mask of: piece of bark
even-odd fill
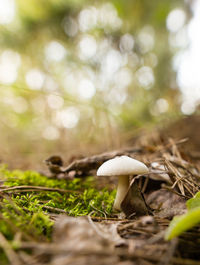
[[[77,160],[74,161],[65,168],[65,172],[68,172],[74,170],[76,171],[79,170],[83,172],[92,170],[97,169],[100,165],[106,161],[115,157],[115,156],[128,155],[132,154],[133,153],[138,153],[142,151],[142,149],[140,148],[130,148],[132,149],[127,149],[114,151],[110,152],[103,153],[99,155],[96,155]]]
[[[58,156],[52,156],[49,158],[45,160],[45,162],[49,169],[53,177],[56,177],[63,174],[64,172],[64,178],[69,179],[67,178],[71,179],[71,176],[76,177],[84,177],[90,174],[90,172],[97,169],[100,165],[106,161],[115,157],[116,156],[127,155],[131,156],[130,155],[134,153],[138,153],[142,152],[142,148],[128,148],[130,149],[126,149],[109,152],[104,153],[97,155],[92,156],[81,159],[76,160],[69,164],[67,167],[63,167],[63,165],[62,158]]]

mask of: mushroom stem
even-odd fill
[[[118,183],[116,197],[114,202],[113,209],[117,210],[121,210],[121,203],[125,197],[126,194],[129,186],[129,176],[118,176]]]

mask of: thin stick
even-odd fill
[[[48,210],[52,212],[56,212],[61,213],[68,214],[65,210],[57,208],[56,208],[49,206],[43,206],[40,204],[39,205],[43,207],[41,208]]]
[[[81,191],[69,190],[62,189],[56,188],[51,188],[39,186],[30,186],[24,185],[22,186],[15,186],[7,188],[1,189],[0,188],[0,192],[5,192],[15,190],[31,189],[33,190],[50,191],[54,192],[67,193],[82,193]]]
[[[129,222],[130,220],[129,219],[125,219],[113,218],[105,217],[107,218],[103,217],[90,216],[90,218],[94,221],[112,221],[125,222]]]
[[[186,195],[180,194],[182,193],[177,192],[172,188],[165,185],[164,186],[163,184],[162,189],[168,190],[175,194],[180,196],[181,197],[188,199],[192,198],[191,197]]]

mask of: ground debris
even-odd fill
[[[199,251],[200,243],[200,228],[198,227],[186,232],[181,236],[171,241],[165,241],[164,238],[165,231],[168,226],[170,221],[175,215],[179,215],[185,213],[186,208],[185,204],[186,200],[194,196],[200,187],[200,167],[194,160],[190,160],[190,154],[183,148],[179,147],[185,144],[185,139],[176,141],[172,139],[164,139],[158,134],[154,134],[150,141],[149,137],[138,139],[138,147],[130,147],[126,149],[111,152],[75,160],[65,168],[58,158],[54,163],[52,172],[56,178],[62,177],[67,178],[82,177],[89,174],[95,174],[96,169],[105,161],[119,155],[128,155],[143,162],[148,166],[150,170],[149,174],[139,176],[134,180],[138,184],[137,188],[141,199],[144,211],[139,214],[138,205],[135,206],[135,201],[130,205],[130,201],[121,207],[126,214],[126,219],[121,219],[115,214],[102,217],[94,216],[90,215],[86,217],[68,217],[64,211],[60,209],[46,206],[44,208],[55,222],[53,238],[51,242],[32,242],[29,240],[21,242],[19,248],[16,252],[21,260],[26,264],[39,265],[72,265],[90,265],[94,264],[101,265],[113,264],[120,265],[150,265],[154,264],[163,265],[193,265],[200,264],[200,256]],[[23,188],[30,189],[41,189],[44,187],[34,188],[32,186],[26,187],[9,189],[5,187],[4,193],[10,195],[10,192],[24,192]],[[100,179],[96,179],[100,190],[106,184],[110,184],[110,180]],[[133,198],[134,185],[131,187],[127,195]],[[62,188],[56,191],[62,194]]]
[[[125,245],[125,240],[121,238],[117,232],[117,224],[113,223],[93,223],[90,217],[85,217],[75,218],[71,217],[61,216],[56,222],[54,231],[53,242],[49,244],[33,246],[35,255],[35,257],[47,256],[46,257],[47,264],[58,264],[62,265],[75,264],[110,264],[119,264],[123,265],[123,263],[120,263],[120,258],[115,251],[115,247]],[[129,265],[129,263],[124,263],[124,265]]]
[[[75,233],[79,243],[83,240],[81,252],[77,253],[76,249],[81,247],[75,243],[76,247],[69,250],[71,254],[69,255],[63,253],[56,256],[51,256],[51,264],[55,265],[57,261],[60,264],[93,264],[95,259],[95,264],[138,264],[145,265],[157,264],[161,265],[174,264],[184,265],[199,264],[200,257],[199,252],[199,240],[200,236],[197,228],[192,232],[187,232],[178,238],[168,242],[164,240],[165,229],[168,227],[170,221],[175,215],[179,215],[185,213],[186,209],[185,203],[187,199],[193,197],[200,187],[200,167],[195,163],[188,159],[189,155],[182,147],[180,152],[178,147],[185,144],[186,139],[175,141],[172,139],[163,139],[159,134],[155,134],[151,141],[140,138],[139,149],[130,148],[128,152],[123,150],[90,157],[74,161],[64,170],[68,173],[73,171],[74,177],[79,172],[83,175],[89,172],[93,172],[96,168],[106,160],[118,155],[128,155],[142,161],[148,165],[150,172],[144,176],[138,176],[135,181],[143,195],[140,196],[144,211],[140,214],[134,201],[131,205],[125,201],[121,206],[128,219],[124,220],[120,220],[101,218],[92,219],[101,224],[106,224],[107,230],[103,234],[109,235],[107,239],[98,234],[100,227],[96,222],[92,224],[85,219],[76,219],[79,224],[84,220],[83,223],[88,227],[83,230],[76,230]],[[74,242],[65,233],[61,232],[60,237],[57,232],[58,242],[65,235],[65,245],[69,247],[69,242]],[[118,237],[111,235],[108,228],[114,224],[117,227]],[[126,196],[133,197],[131,191],[135,189],[132,186]],[[119,236],[125,240],[120,243]],[[115,244],[110,238],[116,239]],[[93,236],[91,239],[88,233]],[[85,234],[87,239],[83,239]]]
[[[159,264],[196,265],[198,262],[187,257],[183,258],[184,253],[180,252],[183,247],[184,237],[180,243],[177,238],[169,242],[163,239],[164,230],[169,222],[167,219],[160,218],[156,218],[152,216],[147,216],[141,217],[136,220],[121,221],[121,222],[110,221],[99,223],[92,223],[90,217],[81,217],[77,218],[62,216],[57,219],[54,231],[53,241],[50,243],[25,242],[21,244],[20,258],[24,260],[28,260],[28,264],[37,265],[67,265],[71,264],[84,265],[90,265],[94,264],[101,265],[113,264],[122,265],[145,265]],[[28,249],[33,251],[33,255],[28,255],[23,251]]]

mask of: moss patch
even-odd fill
[[[36,172],[30,171],[23,172],[18,170],[10,171],[3,165],[0,170],[1,189],[6,189],[9,187],[16,187],[16,189],[11,190],[7,190],[1,193],[0,205],[1,209],[0,218],[0,231],[8,240],[13,240],[16,234],[20,233],[24,239],[39,240],[48,240],[51,238],[52,228],[54,223],[53,218],[53,214],[64,213],[71,216],[81,216],[90,214],[94,216],[111,216],[112,207],[116,191],[109,192],[106,188],[100,191],[95,188],[94,177],[89,177],[85,179],[64,180],[50,179]],[[41,190],[34,190],[34,188],[27,188],[27,186],[39,186]],[[52,188],[51,191],[43,190],[41,187]],[[24,189],[18,189],[20,186],[26,186]],[[60,193],[59,190],[54,191],[54,189],[62,189]]]

